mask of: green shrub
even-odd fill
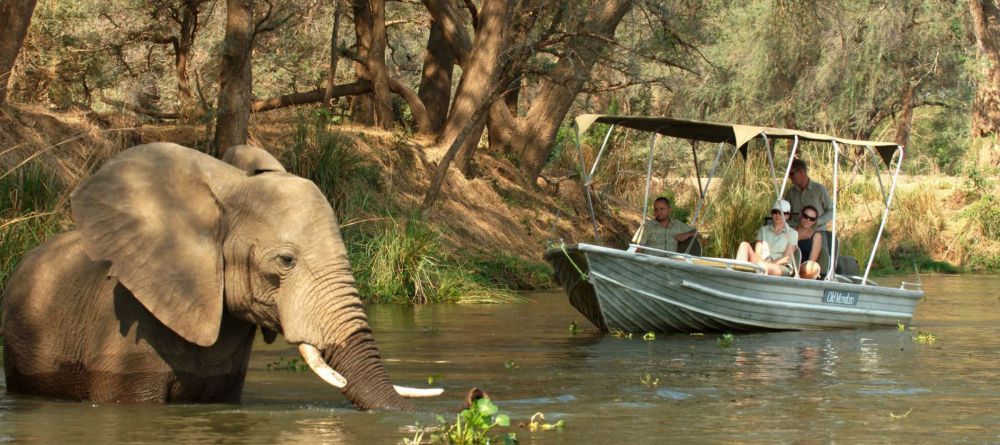
[[[24,254],[60,231],[65,215],[59,210],[65,191],[57,177],[38,162],[30,162],[0,177],[0,290],[5,284],[7,279]]]
[[[401,222],[390,220],[376,233],[360,237],[348,246],[362,298],[379,303],[405,303],[422,304],[436,302],[475,303],[496,303],[518,301],[517,297],[506,290],[494,287],[479,278],[467,267],[451,259],[445,252],[441,243],[441,235],[432,227],[416,218],[410,218]]]
[[[343,221],[359,210],[364,210],[367,204],[373,201],[370,192],[381,189],[381,174],[378,168],[369,164],[351,139],[330,128],[330,118],[326,113],[318,112],[311,115],[300,114],[296,124],[296,128],[290,149],[283,153],[283,162],[288,168],[290,172],[313,181],[330,201],[339,219]]]

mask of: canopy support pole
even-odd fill
[[[837,254],[837,208],[839,191],[838,188],[839,162],[839,147],[837,141],[832,141],[834,154],[833,177],[833,215],[831,221],[831,229],[832,237],[831,241],[829,270],[826,277],[826,281],[832,281],[836,274]]]
[[[574,123],[576,135],[576,146],[580,161],[581,174],[583,177],[583,186],[587,199],[588,209],[590,213],[592,224],[595,242],[600,245],[600,241],[596,219],[596,215],[594,209],[590,187],[590,176],[587,171],[581,144],[581,136],[579,124]]]
[[[873,244],[872,250],[863,276],[863,284],[867,284],[870,271],[882,234],[886,224],[894,192],[904,155],[904,151],[902,146],[898,146],[898,151],[899,155],[897,160],[895,172],[893,177],[888,196],[886,200],[880,225],[877,235]]]
[[[694,167],[696,175],[696,179],[699,191],[699,195],[700,199],[705,199],[705,193],[700,179],[700,175],[698,159],[696,149],[698,140],[692,140],[691,144],[692,148],[692,152],[694,164]]]
[[[641,217],[642,224],[644,224],[646,220],[649,203],[649,197],[651,185],[652,169],[652,165],[655,142],[658,133],[654,131],[651,135],[649,146],[649,152],[647,166],[647,173],[644,197]]]
[[[701,192],[701,197],[697,202],[695,211],[693,216],[691,219],[691,223],[695,230],[696,231],[694,236],[698,236],[698,227],[701,225],[699,220],[703,207],[707,207],[706,199],[707,201],[706,192]],[[719,164],[725,145],[725,143],[720,143],[718,147],[717,152],[707,177],[707,179],[704,190],[708,190]],[[684,253],[689,254],[690,250],[694,243],[689,243]],[[698,182],[700,187],[701,183],[699,177]]]
[[[797,149],[799,142],[798,135],[794,135],[794,140],[793,145],[786,168],[781,187],[779,197],[780,200],[784,192],[787,185],[789,175],[792,163],[797,153]]]
[[[768,158],[771,177],[771,183],[775,190],[776,194],[776,199],[782,199],[776,183],[776,174],[773,156],[769,139],[765,133],[761,131],[761,135],[764,141],[765,145],[765,149]]]
[[[592,179],[595,176],[596,170],[609,141],[611,135],[613,131],[616,127],[616,124],[612,124],[609,128],[606,134],[594,163],[588,176]],[[589,185],[589,179],[588,182]]]

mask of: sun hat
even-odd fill
[[[778,210],[784,213],[790,213],[790,203],[784,199],[776,200],[771,210]]]

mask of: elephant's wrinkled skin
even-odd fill
[[[270,342],[278,331],[292,344],[314,346],[324,361],[347,380],[342,392],[358,409],[410,407],[388,380],[358,296],[338,225],[327,201],[314,183],[288,173],[264,150],[246,146],[232,147],[222,161],[175,144],[157,143],[130,148],[111,160],[73,192],[71,202],[77,229],[57,236],[26,255],[6,286],[3,302],[4,365],[8,391],[65,399],[101,401],[210,402],[239,401],[257,326]]]

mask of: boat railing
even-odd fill
[[[684,261],[687,263],[720,268],[731,270],[756,273],[761,275],[766,274],[766,269],[762,266],[753,263],[731,259],[699,256],[665,250],[634,244],[630,244],[627,252],[634,253],[647,254],[651,253],[657,256],[675,260]]]

